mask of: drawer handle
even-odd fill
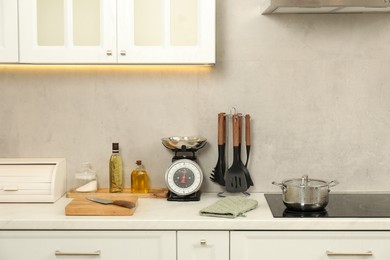
[[[100,250],[92,252],[63,252],[59,250],[56,250],[55,253],[56,256],[100,256],[101,252]]]
[[[362,252],[358,253],[360,252],[354,252],[356,253],[352,252],[348,253],[349,252],[335,252],[329,251],[327,250],[326,252],[327,256],[373,256],[373,255],[372,251]]]
[[[14,186],[4,186],[3,189],[5,191],[17,191],[20,189],[18,187]]]
[[[200,240],[200,245],[202,246],[206,246],[207,245],[207,241],[205,239],[201,239],[203,240]]]

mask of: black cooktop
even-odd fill
[[[283,203],[282,194],[264,194],[272,213],[275,218],[294,217],[300,218],[305,217],[313,218],[317,217],[338,218],[390,218],[390,194],[329,194],[329,202],[325,209],[321,211],[309,212],[300,212],[288,210]]]

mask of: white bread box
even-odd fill
[[[0,202],[54,202],[60,198],[66,191],[66,162],[65,158],[0,158]]]

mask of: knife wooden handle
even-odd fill
[[[124,200],[115,200],[111,203],[114,205],[115,205],[131,209],[135,207],[137,205],[133,202]]]

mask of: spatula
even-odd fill
[[[224,176],[226,168],[225,153],[226,123],[225,117],[225,113],[219,113],[218,116],[218,160],[216,165],[212,172],[210,177],[211,181],[216,182],[221,185],[225,187],[225,183]]]
[[[245,171],[245,175],[247,180],[248,187],[252,186],[254,185],[250,175],[250,173],[247,167],[249,159],[251,143],[251,139],[250,122],[250,115],[248,114],[246,115],[245,116],[245,134],[246,152],[246,161],[244,167]]]
[[[243,163],[241,161],[239,151],[240,153],[240,149],[239,144],[240,144],[239,137],[239,119],[238,115],[234,115],[233,118],[233,162],[232,164],[225,174],[225,181],[226,191],[234,193],[235,192],[242,192],[247,191],[248,187],[245,175],[245,171]]]
[[[245,126],[246,134],[245,132],[246,146],[246,160],[245,167],[247,167],[249,159],[251,144],[251,136],[250,123],[251,119],[249,114],[248,114],[246,115],[245,116]]]
[[[253,182],[250,175],[249,171],[246,166],[246,165],[243,164],[241,157],[241,149],[242,143],[241,145],[242,137],[242,114],[238,114],[239,121],[238,119],[239,125],[239,152],[240,164],[242,164],[242,166],[241,166],[244,172],[246,179],[248,188],[251,186],[253,186]],[[246,145],[247,145],[248,139],[248,133],[247,114],[245,117],[245,133]],[[248,158],[248,153],[247,155],[247,160]],[[248,147],[248,146],[245,147],[249,148]],[[250,136],[249,137],[250,139]]]

